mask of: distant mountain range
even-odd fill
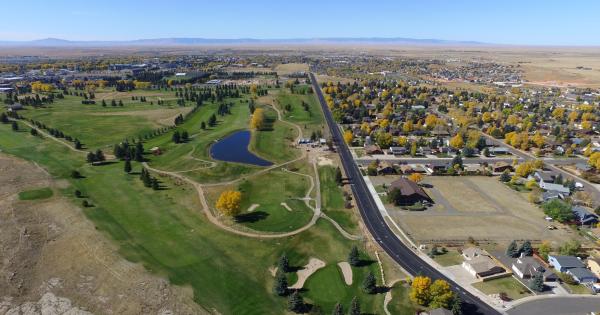
[[[286,39],[258,39],[250,38],[228,39],[192,38],[166,38],[144,39],[117,41],[74,41],[56,38],[50,38],[27,41],[0,41],[0,47],[98,47],[121,46],[199,46],[222,45],[276,45],[280,44],[295,45],[350,45],[354,44],[359,45],[384,45],[388,44],[401,45],[485,45],[481,42],[471,41],[458,41],[434,39],[390,38],[380,38],[376,37],[364,38],[333,38],[308,38]]]

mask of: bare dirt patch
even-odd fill
[[[340,269],[342,272],[344,279],[345,284],[351,286],[353,282],[353,274],[352,269],[349,263],[347,262],[340,262],[337,264]]]
[[[294,289],[299,289],[303,288],[305,281],[314,273],[318,270],[326,266],[325,262],[319,259],[315,258],[310,258],[308,264],[304,266],[301,270],[297,271],[298,279],[294,285],[289,288]]]
[[[108,241],[84,215],[82,211],[68,200],[56,194],[52,198],[35,201],[18,201],[17,191],[46,186],[57,188],[54,181],[46,172],[30,163],[0,154],[0,235],[0,309],[22,309],[22,305],[35,309],[47,304],[38,304],[46,299],[58,307],[69,306],[73,311],[86,310],[100,314],[154,314],[158,313],[197,314],[207,312],[194,302],[192,289],[169,285],[167,280],[148,273],[142,265],[129,262],[119,256],[117,247]],[[45,296],[50,292],[54,296]]]
[[[296,72],[308,72],[309,68],[308,64],[302,63],[288,63],[286,64],[280,64],[275,67],[275,71],[280,75],[285,75]]]

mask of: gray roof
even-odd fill
[[[597,279],[597,277],[589,270],[585,268],[572,268],[567,271],[567,273],[571,274],[572,276],[578,280],[581,280],[587,278]]]
[[[554,257],[556,261],[560,264],[561,267],[568,268],[583,268],[586,266],[577,257],[571,256],[564,256],[558,255],[556,256],[551,256],[549,257]]]

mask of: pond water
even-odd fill
[[[210,148],[210,154],[212,158],[221,161],[242,163],[260,166],[269,166],[274,164],[269,161],[263,159],[257,156],[248,150],[251,137],[251,133],[247,130],[243,130],[234,133],[224,138],[213,144]]]

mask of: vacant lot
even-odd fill
[[[480,282],[473,284],[475,288],[488,295],[504,293],[512,300],[518,299],[532,295],[530,291],[514,278],[512,277],[507,277],[484,282]]]
[[[309,70],[309,65],[304,63],[289,63],[287,64],[280,64],[275,67],[275,71],[280,75],[285,75],[296,72],[308,72]]]
[[[485,177],[426,177],[423,183],[427,186],[426,191],[434,201],[434,206],[424,211],[412,211],[401,210],[388,206],[391,215],[414,239],[420,242],[466,241],[470,236],[478,240],[496,242],[507,242],[514,239],[528,239],[536,241],[547,240],[559,242],[576,236],[573,232],[561,229],[552,231],[547,229],[548,224],[544,219],[542,210],[527,201],[525,195],[514,191],[499,182],[497,178]],[[393,181],[394,177],[372,177],[375,186]]]

